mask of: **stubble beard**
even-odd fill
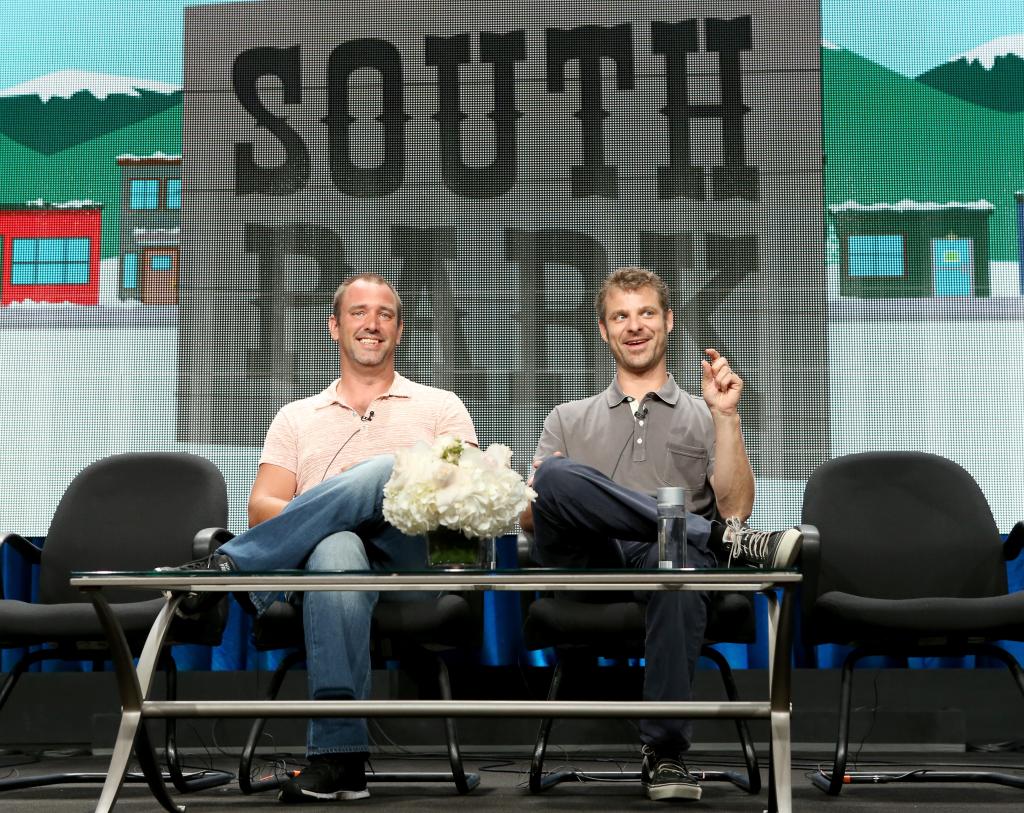
[[[629,354],[624,343],[617,343],[612,345],[612,354],[619,367],[633,374],[641,375],[652,370],[665,358],[667,343],[664,339],[660,340],[652,337],[645,347],[645,351],[640,357]]]
[[[395,346],[382,343],[374,349],[364,347],[356,339],[347,349],[348,360],[357,366],[375,368],[384,364],[393,352]]]

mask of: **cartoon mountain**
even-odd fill
[[[40,77],[0,91],[0,133],[41,154],[51,155],[152,116],[180,103],[182,95],[179,86],[155,81],[70,70],[63,70]]]
[[[904,199],[939,202],[988,200],[997,206],[990,222],[990,245],[993,259],[1006,262],[1016,258],[1016,213],[1014,191],[1024,188],[1024,168],[1019,160],[1024,151],[1024,134],[1013,114],[993,110],[937,90],[844,49],[822,46],[823,117],[826,160],[826,203],[832,205],[851,200],[861,203],[896,202]]]
[[[1024,111],[1024,33],[998,37],[978,47],[952,57],[946,62],[921,74],[917,79],[923,83],[954,96],[994,110],[1012,113]]]

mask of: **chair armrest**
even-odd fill
[[[234,538],[234,534],[224,528],[212,527],[203,529],[195,534],[192,547],[192,559],[200,559],[208,556],[223,544]]]
[[[1024,521],[1019,521],[1012,528],[1003,546],[1004,558],[1005,561],[1011,561],[1016,559],[1024,548]]]
[[[4,546],[9,545],[32,564],[39,564],[41,560],[41,548],[36,546],[20,535],[13,533],[9,533],[0,537],[0,550]]]
[[[8,533],[0,536],[0,598],[6,598],[3,591],[3,548],[9,546],[20,554],[28,564],[39,564],[41,560],[41,549],[20,535],[12,533]]]
[[[810,524],[802,524],[798,526],[803,535],[802,544],[797,564],[797,568],[804,578],[800,586],[801,603],[805,617],[818,599],[819,587],[819,577],[821,565],[820,540],[820,535],[817,527]]]

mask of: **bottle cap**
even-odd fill
[[[680,506],[685,505],[685,488],[681,487],[659,487],[657,490],[657,503],[664,505],[673,505]]]

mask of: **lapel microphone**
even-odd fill
[[[375,414],[372,409],[368,414],[360,417],[361,422],[371,422]]]

